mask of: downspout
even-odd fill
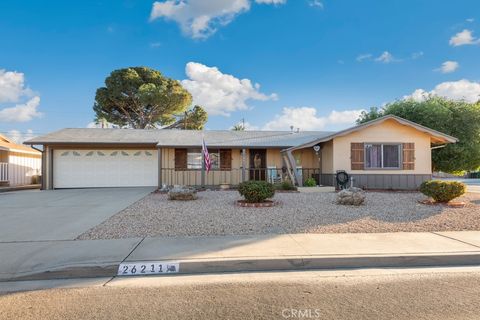
[[[442,145],[431,147],[431,150],[442,148],[446,147],[448,145],[444,144],[446,145]]]
[[[32,145],[30,147],[35,150],[40,152],[43,153],[43,150],[39,149]]]

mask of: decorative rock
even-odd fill
[[[362,189],[354,187],[350,187],[352,188],[345,189],[340,191],[337,195],[337,204],[344,205],[350,205],[359,206],[363,204],[365,200],[366,196],[364,191]]]
[[[168,196],[170,200],[180,200],[182,201],[195,200],[199,197],[197,197],[197,192],[194,188],[190,188],[183,186],[174,186],[174,188],[170,189],[168,193]]]

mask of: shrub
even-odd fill
[[[246,202],[252,203],[256,203],[265,201],[265,200],[274,196],[275,190],[273,185],[264,181],[247,181],[240,184],[238,188],[239,193],[245,198]]]
[[[280,190],[293,191],[297,190],[296,186],[293,185],[290,180],[286,180],[281,183],[277,184],[274,185],[274,186],[276,190]]]
[[[304,181],[304,186],[307,187],[315,187],[317,184],[314,178],[309,178]]]
[[[464,194],[466,190],[465,184],[455,181],[430,180],[422,183],[420,187],[420,191],[424,194],[432,198],[437,202],[448,202]]]

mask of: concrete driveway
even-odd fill
[[[96,225],[152,192],[155,188],[103,188],[101,189],[73,189],[42,191],[23,191],[0,194],[0,242],[38,241],[53,240],[72,240],[85,231]]]

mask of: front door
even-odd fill
[[[250,149],[250,162],[249,160],[250,166],[250,172],[249,176],[250,180],[266,180],[266,149]]]

